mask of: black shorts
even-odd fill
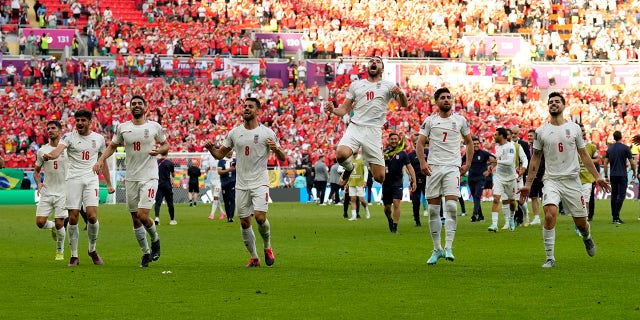
[[[487,178],[484,183],[484,185],[483,189],[492,189],[493,187],[493,182],[491,178]]]
[[[401,187],[397,187],[383,186],[382,189],[382,200],[384,205],[389,205],[393,204],[393,200],[395,199],[402,200],[403,196],[403,188]]]
[[[189,192],[199,192],[199,184],[198,182],[192,183],[194,182],[189,182],[188,191]]]
[[[530,198],[542,198],[542,194],[543,182],[537,179],[535,179],[532,184],[529,195]]]

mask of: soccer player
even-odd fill
[[[585,199],[585,207],[589,209],[590,207],[590,201],[591,195],[593,191],[593,185],[595,181],[594,177],[591,175],[582,161],[579,157],[580,163],[580,178],[582,185],[582,194]],[[586,144],[585,149],[591,160],[597,169],[597,164],[600,160],[600,156],[598,152],[597,147],[595,144],[588,142],[587,138],[586,131],[583,124],[579,124],[580,128],[581,128],[582,136]],[[593,214],[591,211],[588,211],[588,221],[592,221]],[[580,231],[576,229],[579,232]]]
[[[257,118],[261,105],[259,100],[255,98],[247,98],[244,103],[243,116],[244,124],[237,126],[230,131],[221,147],[216,148],[211,141],[206,141],[205,146],[216,159],[222,159],[229,151],[234,150],[237,156],[236,196],[236,209],[241,220],[242,238],[251,257],[246,267],[260,267],[260,261],[256,248],[255,237],[251,224],[251,217],[254,216],[264,243],[265,262],[269,266],[274,265],[275,259],[271,245],[270,226],[267,216],[269,193],[269,177],[267,167],[269,151],[273,151],[279,160],[284,161],[286,157],[277,140],[275,133],[269,128],[259,123]]]
[[[540,212],[540,200],[542,197],[543,180],[545,169],[545,160],[543,155],[540,159],[539,168],[535,178],[534,179],[530,190],[529,197],[531,200],[532,207],[532,211],[534,216],[533,220],[531,220],[530,225],[540,225],[541,223],[539,212]],[[535,129],[530,129],[528,132],[528,140],[530,152],[532,155],[535,133]],[[525,222],[524,227],[529,227]]]
[[[614,131],[613,136],[615,142],[609,146],[605,154],[603,165],[605,177],[611,184],[612,189],[611,194],[611,202],[612,224],[625,224],[620,218],[620,212],[626,196],[626,191],[629,183],[626,166],[627,160],[633,172],[634,182],[636,175],[636,164],[629,147],[621,143],[622,135],[621,131]]]
[[[69,165],[66,178],[66,206],[69,216],[68,232],[71,257],[68,266],[79,266],[78,247],[78,240],[79,236],[78,223],[79,209],[84,206],[88,220],[87,233],[89,242],[88,253],[95,265],[102,265],[103,261],[95,249],[99,232],[98,210],[99,200],[99,180],[98,175],[92,169],[105,149],[105,141],[103,136],[90,130],[92,114],[89,110],[81,109],[74,113],[76,131],[64,134],[56,148],[42,156],[44,161],[56,160],[66,149]],[[116,191],[112,186],[108,167],[103,159],[102,173],[106,182],[109,194]]]
[[[350,221],[355,221],[358,217],[357,210],[358,200],[365,210],[365,215],[366,219],[370,219],[370,212],[367,203],[364,198],[364,187],[365,187],[368,175],[368,170],[363,164],[361,152],[359,152],[354,155],[352,162],[354,166],[354,170],[349,179],[348,186],[348,191],[345,197],[345,202],[349,202],[351,207],[351,216]]]
[[[215,217],[215,213],[220,206],[220,219],[224,219],[226,215],[222,208],[222,204],[220,204],[221,186],[221,181],[220,176],[218,173],[218,160],[210,162],[206,169],[206,180],[212,193],[212,205],[210,213],[207,219],[213,220]]]
[[[189,202],[189,205],[193,207],[197,207],[197,204],[200,190],[199,187],[199,178],[202,174],[200,169],[197,165],[190,161],[187,171],[188,178],[188,192],[187,194]]]
[[[496,129],[493,137],[496,144],[495,151],[495,158],[490,159],[492,166],[492,171],[494,171],[493,184],[492,224],[488,227],[489,231],[497,232],[498,226],[498,207],[502,199],[502,208],[505,219],[505,226],[511,231],[515,231],[514,213],[510,205],[515,199],[515,194],[517,187],[516,179],[518,176],[516,169],[516,145],[509,140],[509,134],[505,128],[500,127]]]
[[[44,145],[38,150],[36,158],[36,165],[34,171],[34,179],[37,184],[37,191],[40,198],[37,206],[36,215],[36,225],[42,229],[51,229],[53,238],[56,242],[57,250],[54,260],[64,260],[64,245],[66,234],[64,220],[68,217],[68,213],[66,209],[65,179],[67,174],[68,162],[66,152],[63,152],[55,161],[44,161],[43,155],[50,152],[56,148],[60,140],[60,136],[62,127],[61,123],[55,120],[50,120],[46,126],[47,132],[50,140],[48,144]],[[45,180],[41,183],[41,171],[43,168],[45,172]],[[47,219],[52,212],[54,213],[54,222]]]
[[[454,261],[455,257],[452,252],[452,246],[455,235],[457,223],[457,202],[460,195],[460,176],[467,172],[472,161],[474,153],[473,144],[468,123],[466,119],[452,111],[453,97],[448,88],[439,88],[434,94],[434,98],[438,107],[439,112],[426,118],[420,127],[417,149],[422,150],[428,140],[430,149],[427,163],[423,153],[417,153],[420,164],[421,171],[428,177],[425,192],[428,204],[430,230],[434,247],[432,255],[426,263],[430,265],[436,264],[438,259],[444,258],[449,261]],[[440,236],[442,225],[440,217],[440,211],[442,203],[441,196],[445,196],[445,246],[443,251]],[[464,165],[461,164],[460,149],[460,143],[463,138],[466,148],[466,161]]]
[[[408,156],[404,149],[404,141],[401,142],[398,134],[394,133],[390,133],[388,137],[388,146],[384,153],[386,172],[387,175],[382,185],[382,196],[384,207],[384,212],[388,220],[390,232],[394,233],[398,233],[397,228],[400,216],[400,205],[403,195],[403,181],[404,173],[403,169],[406,169],[410,178],[410,183],[409,188],[412,193],[416,187],[416,178]]]
[[[336,108],[331,104],[326,105],[326,112],[342,117],[353,111],[353,115],[343,137],[338,144],[336,152],[337,160],[345,170],[342,175],[342,181],[346,183],[353,169],[350,158],[356,150],[362,148],[363,162],[365,166],[370,167],[373,178],[381,184],[385,178],[385,163],[382,151],[382,127],[385,122],[388,109],[388,104],[391,99],[397,100],[402,108],[408,108],[407,98],[402,90],[392,82],[382,79],[384,68],[383,60],[377,56],[370,59],[367,68],[368,74],[367,79],[352,82],[347,92],[345,101],[340,107]]]
[[[578,125],[563,118],[563,112],[565,108],[565,99],[559,92],[554,92],[549,95],[548,104],[550,119],[536,130],[533,147],[534,151],[529,168],[525,186],[519,190],[521,199],[527,198],[539,167],[540,159],[544,154],[546,163],[543,192],[543,209],[545,216],[543,228],[543,237],[546,254],[546,260],[542,267],[547,268],[555,267],[556,262],[554,254],[555,244],[555,226],[559,202],[562,201],[566,212],[573,217],[574,223],[580,230],[586,250],[589,256],[594,256],[596,252],[595,244],[591,236],[584,199],[581,192],[581,185],[579,175],[580,167],[577,159],[579,155],[588,171],[596,178],[596,182],[605,192],[609,192],[611,188],[608,182],[600,176],[585,149],[585,143]]]
[[[131,214],[135,236],[143,254],[140,267],[148,267],[150,262],[158,260],[161,254],[159,238],[154,221],[150,218],[149,213],[155,202],[155,198],[158,187],[159,172],[156,155],[167,153],[169,148],[163,129],[157,122],[147,120],[146,115],[147,101],[141,96],[135,96],[131,97],[130,104],[132,119],[117,126],[115,135],[98,162],[94,166],[94,172],[99,172],[105,160],[113,154],[118,146],[124,145],[126,156],[125,162],[126,170],[126,192],[127,208]],[[147,232],[151,239],[151,250],[147,241]]]
[[[155,199],[155,223],[157,226],[160,222],[160,209],[163,199],[166,199],[167,206],[169,211],[170,221],[175,221],[175,211],[173,195],[173,180],[175,176],[175,165],[171,160],[167,158],[168,152],[160,153],[161,158],[157,160],[158,164],[158,188]]]

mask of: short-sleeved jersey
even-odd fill
[[[158,179],[158,167],[156,157],[149,155],[149,152],[155,148],[155,142],[163,143],[166,139],[164,132],[159,124],[153,121],[147,121],[143,124],[139,125],[135,125],[130,120],[117,126],[116,133],[113,138],[113,142],[119,145],[124,145],[126,156],[125,160],[126,170],[126,181],[145,181],[153,179]]]
[[[553,125],[547,122],[536,130],[533,146],[534,150],[541,150],[545,158],[545,178],[553,178],[574,177],[578,175],[580,168],[578,160],[578,149],[584,148],[586,144],[582,137],[581,128],[576,124],[572,122],[567,122],[559,126]]]
[[[578,158],[580,165],[580,179],[582,184],[592,183],[595,182],[595,179],[591,174],[586,168],[586,167],[579,156]],[[587,152],[591,159],[597,158],[598,157],[598,153],[596,145],[591,143],[586,143],[585,148]]]
[[[237,159],[236,178],[236,189],[243,190],[248,190],[263,186],[269,186],[269,177],[267,168],[267,164],[270,148],[266,141],[269,137],[279,146],[275,133],[264,125],[260,124],[257,128],[251,130],[247,129],[242,125],[236,127],[231,130],[224,141],[224,146],[235,150]]]
[[[495,148],[495,155],[497,162],[496,169],[493,176],[494,180],[505,181],[510,181],[515,180],[518,176],[516,172],[516,147],[513,142],[509,141],[502,145],[497,144]]]
[[[37,151],[36,160],[36,166],[42,168],[44,171],[44,179],[45,185],[40,192],[40,196],[51,195],[66,195],[66,182],[65,184],[68,168],[68,159],[66,151],[63,151],[57,159],[44,162],[43,155],[51,152],[56,148],[49,144],[45,144]]]
[[[354,114],[351,118],[351,122],[363,126],[381,127],[385,123],[388,110],[388,103],[394,97],[390,90],[396,85],[392,82],[387,80],[383,80],[376,82],[371,82],[365,79],[356,81],[351,84],[345,98],[352,99],[354,106],[353,110]]]
[[[426,162],[431,165],[442,165],[461,166],[460,148],[462,137],[470,134],[470,129],[467,120],[463,117],[457,114],[451,114],[448,118],[443,118],[437,114],[427,117],[421,126],[419,133],[427,137],[429,141],[429,157]]]
[[[103,136],[97,133],[93,132],[86,136],[83,136],[75,131],[64,134],[59,143],[66,146],[69,163],[67,178],[68,179],[95,175],[93,171],[93,166],[95,165],[100,154],[104,152],[105,148],[105,140]]]
[[[382,186],[398,187],[402,187],[404,174],[404,170],[405,166],[410,165],[410,161],[407,153],[403,150],[394,155],[389,159],[385,161],[385,165],[386,175]]]

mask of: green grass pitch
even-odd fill
[[[581,239],[573,233],[571,219],[565,216],[558,217],[556,249],[557,266],[552,269],[540,268],[545,259],[540,227],[518,228],[513,232],[500,230],[497,234],[487,232],[488,222],[471,223],[468,217],[460,217],[454,246],[455,262],[441,260],[434,266],[426,265],[432,246],[425,217],[421,228],[414,227],[410,205],[404,202],[398,235],[389,233],[381,205],[371,205],[372,218],[352,222],[342,219],[342,206],[278,203],[270,205],[269,217],[276,263],[271,267],[244,269],[249,257],[241,239],[239,223],[207,219],[210,207],[204,204],[194,208],[181,204],[176,207],[178,225],[168,225],[168,215],[163,205],[159,234],[162,240],[162,258],[145,269],[139,267],[141,253],[132,231],[131,220],[123,205],[104,205],[99,208],[100,232],[97,249],[104,260],[104,266],[94,266],[86,254],[87,238],[85,230],[80,233],[80,266],[68,268],[69,248],[65,247],[65,261],[54,261],[55,244],[48,232],[35,227],[35,206],[0,206],[0,285],[0,319],[333,319],[494,319],[499,318],[532,319],[640,319],[640,238],[639,203],[626,200],[621,217],[626,225],[611,225],[609,202],[601,199],[597,204],[592,233],[598,248],[595,258],[587,256]],[[254,222],[258,251],[262,256],[262,242]],[[490,217],[490,203],[484,202],[485,217]]]

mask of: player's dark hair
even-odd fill
[[[506,139],[508,139],[508,134],[507,129],[503,128],[504,127],[500,127],[496,129],[496,131],[498,134],[499,135]]]
[[[535,133],[535,129],[530,129],[529,128],[528,133]]]
[[[133,95],[130,101],[133,101],[134,99],[138,99],[142,101],[144,106],[148,105],[147,104],[146,100],[142,96],[138,95],[134,95],[134,97]]]
[[[245,101],[251,101],[255,103],[257,107],[257,109],[261,109],[261,104],[259,100],[260,99],[258,99],[254,97],[248,97],[250,98],[246,98]]]
[[[473,138],[472,136],[472,141],[478,141],[479,142],[480,141],[478,137],[474,136]]]
[[[435,91],[434,96],[435,100],[438,100],[440,96],[444,93],[450,93],[449,89],[445,87],[444,87]]]
[[[394,132],[390,132],[392,133],[389,133],[388,138],[389,138],[393,136],[398,136],[398,137],[400,136],[396,133]]]
[[[55,125],[58,129],[62,129],[62,126],[60,122],[56,120],[51,120],[47,122],[46,126],[53,125]]]
[[[82,117],[86,118],[89,120],[93,119],[92,118],[92,114],[89,110],[83,109],[79,109],[81,110],[77,110],[74,114],[74,118],[77,118],[75,119]]]
[[[615,132],[614,130],[613,137],[615,141],[620,141],[622,138],[622,133],[620,131],[616,130]]]
[[[553,92],[549,94],[548,100],[549,100],[554,97],[559,97],[564,105],[566,104],[566,100],[565,99],[562,95],[561,93],[557,92]]]

